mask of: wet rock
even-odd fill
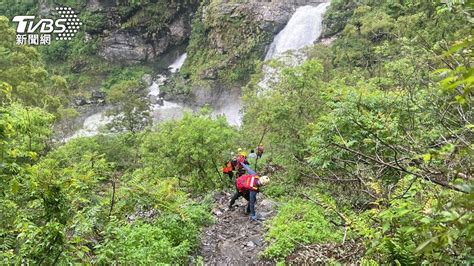
[[[87,7],[94,12],[98,12],[105,13],[107,18],[97,31],[88,33],[100,35],[100,43],[99,56],[110,62],[117,63],[124,65],[132,65],[147,62],[153,62],[157,61],[177,47],[184,44],[188,39],[191,33],[192,14],[198,6],[198,1],[188,4],[187,2],[182,8],[158,7],[157,8],[167,10],[168,22],[158,29],[151,30],[147,21],[139,21],[130,25],[128,21],[122,21],[123,16],[120,13],[117,8],[108,8],[109,5],[123,5],[116,1],[111,1],[112,3],[103,3],[109,0],[101,1],[91,0]],[[158,5],[158,3],[148,3],[149,6]],[[141,12],[138,9],[133,12]]]
[[[97,102],[100,100],[104,100],[106,96],[106,93],[101,91],[93,91],[91,95],[91,100]]]
[[[149,74],[144,74],[142,77],[142,81],[144,82],[146,86],[151,86],[153,82],[153,79],[151,75]]]
[[[183,41],[190,35],[191,29],[190,25],[186,23],[183,17],[179,17],[179,18],[173,21],[169,27],[169,29],[172,41],[178,43]]]
[[[212,211],[213,214],[217,216],[221,216],[222,214],[222,212],[220,210],[216,209]]]
[[[254,247],[255,247],[255,243],[252,241],[250,241],[245,244],[246,246],[251,248]]]
[[[275,202],[268,199],[263,199],[260,204],[262,206],[267,209],[272,209],[274,208],[276,203]]]
[[[295,6],[286,4],[279,4],[267,5],[260,3],[257,9],[255,9],[256,13],[256,18],[260,21],[259,26],[262,30],[275,34],[279,32],[285,25],[288,21],[295,10]]]
[[[75,99],[74,100],[74,104],[77,106],[82,106],[87,104],[87,100],[83,97],[79,97]]]
[[[163,97],[159,97],[157,101],[157,104],[161,106],[164,106],[164,98]]]

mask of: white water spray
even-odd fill
[[[187,57],[187,53],[185,53],[181,55],[167,68],[169,69],[171,73],[174,73],[178,72],[183,65]]]
[[[279,83],[280,72],[283,67],[294,67],[302,64],[307,58],[306,54],[301,50],[306,47],[311,45],[320,37],[322,30],[322,22],[324,14],[330,2],[322,3],[317,6],[303,6],[298,8],[289,21],[283,30],[279,33],[275,37],[266,55],[265,60],[276,59],[281,65],[281,67],[276,68],[267,64],[263,64],[263,78],[258,84],[262,91],[268,91],[275,84]]]
[[[265,60],[268,60],[280,56],[290,50],[297,50],[313,44],[319,37],[322,31],[322,24],[323,16],[327,7],[331,4],[328,2],[326,3],[322,3],[317,6],[305,6],[299,7],[290,19],[284,29],[276,35],[266,55]]]

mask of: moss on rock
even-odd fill
[[[266,46],[271,42],[273,34],[272,27],[268,27],[269,20],[262,18],[261,10],[254,4],[224,3],[214,0],[202,3],[193,22],[192,31],[188,50],[188,58],[182,69],[182,73],[189,76],[193,83],[201,84],[216,81],[226,84],[247,80],[255,67],[255,62],[262,57]],[[290,12],[283,15],[289,17]]]

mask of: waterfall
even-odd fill
[[[176,73],[181,68],[185,61],[187,57],[187,53],[185,53],[181,55],[167,68],[169,69],[171,73]]]
[[[317,6],[303,6],[298,8],[282,31],[277,34],[272,43],[266,55],[265,60],[273,59],[281,55],[290,50],[297,50],[313,44],[319,37],[322,31],[322,24],[323,16],[327,7],[331,4],[328,2],[326,3],[322,3]]]
[[[93,136],[99,134],[101,130],[107,126],[107,124],[111,122],[113,118],[112,116],[108,116],[105,114],[107,110],[103,110],[101,111],[93,114],[87,117],[84,121],[83,126],[80,130],[76,131],[73,135],[65,138],[64,141],[66,142],[70,140],[71,139],[79,137],[88,137]]]
[[[160,86],[164,85],[168,78],[163,75],[158,75],[157,79],[156,79],[148,89],[149,91],[148,96],[151,104],[150,107],[151,112],[154,125],[155,124],[168,120],[181,118],[186,108],[176,103],[164,100],[161,96]]]
[[[307,58],[306,54],[301,49],[311,45],[320,37],[322,30],[322,22],[324,14],[331,2],[322,3],[317,6],[310,6],[310,5],[299,7],[292,16],[283,30],[276,35],[265,57],[265,61],[272,59],[277,60],[284,67],[293,67],[302,64]],[[278,83],[280,74],[281,68],[276,68],[268,64],[264,64],[262,69],[263,73],[263,78],[258,84],[262,92],[270,90],[272,85]]]
[[[322,29],[322,21],[324,13],[330,3],[328,2],[313,6],[303,6],[298,8],[288,22],[284,29],[276,35],[265,57],[265,60],[276,59],[283,62],[287,66],[295,66],[300,64],[306,60],[306,56],[302,53],[299,50],[314,43],[320,36]],[[177,119],[182,116],[183,112],[188,109],[182,105],[164,100],[160,94],[160,86],[166,82],[167,77],[163,75],[158,75],[158,77],[148,89],[149,90],[148,97],[151,103],[150,106],[154,123],[158,123],[170,119]],[[241,105],[240,100],[240,90],[230,90],[227,94],[220,97],[214,104],[213,116],[224,115],[231,125],[240,126],[242,117],[240,110]],[[82,128],[66,140],[76,137],[85,136],[92,136],[98,134],[101,128],[105,127],[112,119],[112,117],[106,117],[105,109],[86,118]],[[277,82],[279,78],[279,70],[268,65],[264,65],[264,78],[258,85],[265,90],[271,87],[269,84]],[[172,74],[178,72],[186,60],[187,54],[183,53],[168,68]],[[287,55],[287,51],[296,51],[296,53]]]
[[[157,77],[148,88],[149,92],[147,96],[150,101],[150,108],[152,119],[154,124],[172,119],[179,119],[187,109],[176,103],[165,101],[160,95],[160,86],[164,85],[168,77],[164,75],[158,75]],[[109,109],[108,105],[106,108],[87,117],[84,121],[82,127],[71,136],[64,139],[66,142],[73,138],[82,137],[88,137],[96,135],[100,133],[102,129],[106,127],[113,120],[114,116],[107,116],[105,111]],[[172,74],[176,72],[182,67],[187,56],[186,52],[177,58],[168,68]]]

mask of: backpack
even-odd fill
[[[258,177],[259,176],[247,174],[239,177],[236,181],[236,186],[238,191],[241,192],[249,190],[257,191],[258,189],[257,185]]]
[[[229,173],[229,172],[233,171],[233,166],[230,160],[229,162],[227,162],[223,168],[223,172],[225,173]]]

